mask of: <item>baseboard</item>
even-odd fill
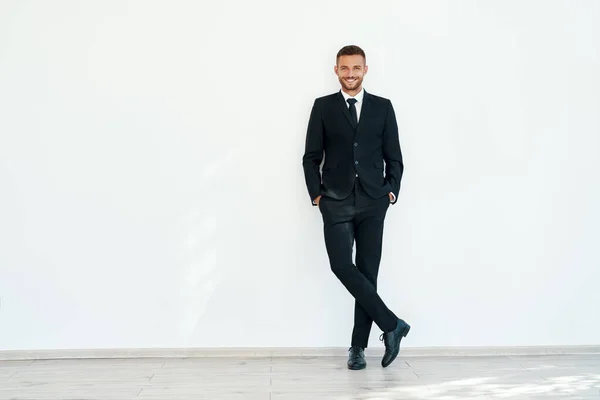
[[[209,357],[244,357],[248,358],[269,357],[347,357],[347,347],[325,347],[323,348],[151,348],[129,349],[61,349],[39,350],[0,350],[0,360],[78,359],[87,358],[186,358]],[[600,354],[600,345],[592,345],[590,346],[531,346],[507,347],[402,347],[402,357],[449,357],[547,355],[586,354]],[[381,349],[375,348],[366,350],[367,357],[375,353],[380,356]]]

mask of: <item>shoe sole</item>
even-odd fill
[[[362,365],[364,366],[356,367],[348,366],[348,369],[351,370],[361,370],[366,368],[366,365]]]

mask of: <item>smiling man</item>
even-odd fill
[[[334,69],[341,85],[341,91],[316,99],[313,105],[308,125],[303,163],[306,184],[312,204],[320,209],[324,225],[324,237],[331,270],[355,299],[354,324],[347,366],[351,369],[362,369],[367,366],[364,355],[373,322],[381,329],[385,350],[381,363],[386,368],[398,355],[402,338],[408,334],[410,326],[391,311],[377,293],[377,279],[382,250],[384,220],[389,206],[396,202],[404,169],[394,108],[389,100],[366,92],[361,85],[368,70],[364,51],[357,46],[345,46],[338,52]],[[356,242],[356,262],[352,259],[353,247]],[[321,173],[320,168],[324,155],[325,160]]]

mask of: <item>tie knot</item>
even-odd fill
[[[358,101],[354,98],[350,98],[348,100],[347,98],[347,102],[351,105],[353,105]]]

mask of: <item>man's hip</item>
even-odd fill
[[[323,216],[324,223],[336,223],[354,221],[355,219],[372,218],[384,218],[390,203],[388,194],[384,193],[378,197],[374,197],[366,191],[360,180],[356,179],[351,191],[344,198],[337,198],[331,197],[325,194],[321,197],[319,204],[319,208]]]

